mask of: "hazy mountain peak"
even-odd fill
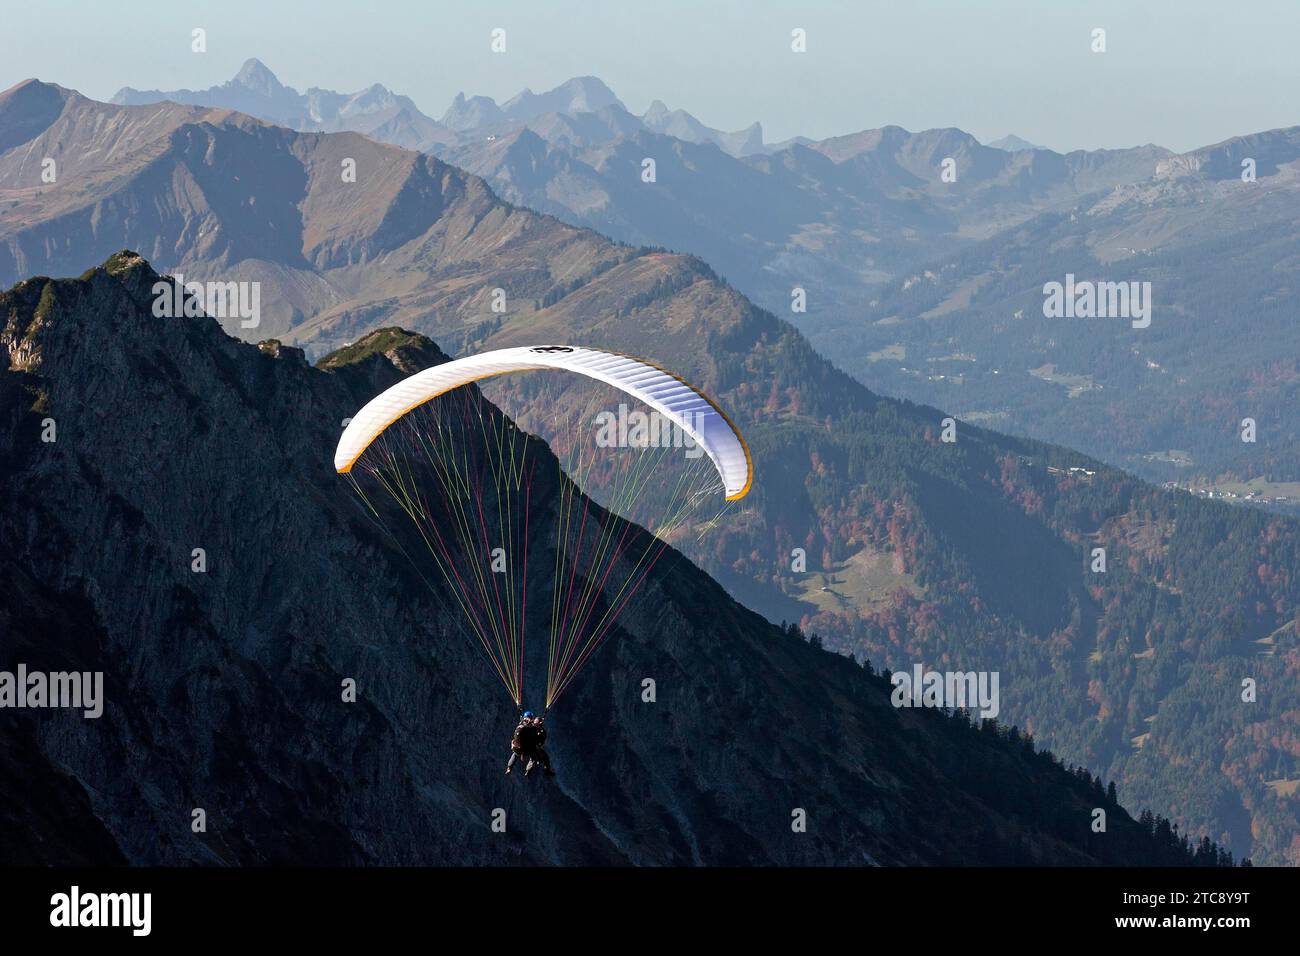
[[[537,95],[527,88],[510,99],[501,108],[503,113],[511,119],[525,121],[549,112],[570,113],[593,112],[603,107],[614,106],[625,108],[617,96],[599,79],[593,76],[579,76],[568,80],[549,91]]]
[[[457,94],[451,105],[441,119],[441,124],[453,130],[463,131],[500,122],[505,119],[505,115],[493,99],[487,96],[478,96],[468,97],[462,92]]]
[[[74,91],[69,90],[55,84],[45,82],[35,78],[29,78],[19,82],[0,93],[0,105],[25,103],[63,101],[70,95],[75,95]]]
[[[359,111],[373,111],[392,108],[412,108],[414,104],[406,97],[397,95],[381,84],[376,83],[363,90],[351,95],[346,98],[346,110],[351,113]]]
[[[303,93],[284,85],[262,61],[250,57],[231,81],[205,90],[141,91],[127,87],[117,92],[111,102],[118,105],[143,105],[164,101],[234,110],[266,121],[300,130],[327,131],[354,131],[409,148],[425,150],[449,138],[436,121],[420,112],[412,101],[377,82],[355,93],[341,93],[313,86]]]
[[[32,77],[20,81],[0,93],[0,98],[5,98],[17,94],[21,91],[29,90],[33,88],[41,88],[59,90],[64,89],[54,84],[47,83],[36,78]]]
[[[138,90],[128,87],[121,88],[109,101],[117,105],[145,105],[162,101],[235,110],[275,123],[298,125],[306,118],[305,98],[292,88],[283,85],[260,60],[253,58],[246,61],[231,80],[204,90]]]
[[[1235,180],[1241,175],[1244,161],[1249,160],[1253,163],[1257,177],[1275,176],[1280,167],[1295,163],[1300,157],[1300,127],[1289,127],[1232,137],[1224,141],[1180,154],[1164,156],[1156,164],[1156,178],[1161,179],[1196,174],[1212,180]],[[1159,148],[1147,146],[1143,149]]]
[[[230,83],[270,96],[287,89],[279,81],[272,71],[256,58],[251,58],[246,61]]]
[[[756,122],[745,128],[734,132],[727,132],[706,126],[691,114],[681,109],[671,110],[663,101],[655,99],[641,118],[642,123],[652,131],[697,144],[712,143],[733,156],[741,157],[764,151],[761,124]]]
[[[27,79],[0,93],[0,152],[30,140],[49,127],[61,113],[70,97],[77,96],[72,91],[35,79]]]
[[[863,130],[857,132],[831,137],[811,144],[811,148],[826,155],[836,163],[883,147],[888,150],[896,148],[910,136],[909,132],[903,128],[895,125],[888,125],[883,127]]]
[[[1013,134],[1008,134],[1000,139],[989,142],[987,146],[1009,152],[1044,149],[1045,147],[1039,146]]]

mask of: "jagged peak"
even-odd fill
[[[0,105],[9,102],[20,102],[34,98],[65,100],[70,97],[80,96],[76,91],[35,78],[27,78],[0,92]]]
[[[328,371],[336,371],[347,367],[360,366],[377,357],[383,357],[401,371],[410,373],[450,360],[435,342],[424,335],[396,327],[387,327],[365,334],[360,338],[324,356],[317,362],[316,367]]]
[[[0,93],[0,153],[20,144],[29,142],[50,126],[66,107],[68,103],[78,99],[80,95],[73,91],[35,79],[27,79]]]
[[[589,112],[608,106],[617,106],[625,108],[619,99],[605,83],[595,76],[585,75],[571,78],[544,93],[538,94],[527,88],[504,103],[501,108],[506,114],[518,119],[526,119],[548,112]]]
[[[108,257],[99,268],[111,275],[120,276],[141,267],[152,270],[146,259],[138,253],[129,249],[124,249]]]
[[[257,347],[262,353],[276,359],[282,359],[298,365],[307,365],[305,352],[302,348],[285,345],[281,340],[272,338],[258,342]]]
[[[16,83],[4,91],[0,91],[0,97],[5,96],[34,88],[39,88],[55,90],[62,92],[67,92],[64,88],[54,84],[46,82],[34,77],[30,77],[22,80]]]
[[[617,98],[612,90],[599,78],[593,75],[582,75],[573,77],[561,84],[557,89],[581,89],[585,91],[592,91],[607,95],[611,98]]]
[[[984,145],[1009,152],[1015,152],[1029,150],[1039,150],[1045,148],[1016,135],[1010,133],[1000,138]]]
[[[258,91],[269,91],[283,88],[277,77],[266,65],[256,58],[249,58],[243,65],[231,82]]]

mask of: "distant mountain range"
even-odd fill
[[[302,94],[282,84],[268,68],[256,59],[249,59],[231,81],[203,91],[179,90],[170,91],[121,89],[110,102],[123,105],[138,105],[167,101],[183,104],[237,110],[295,130],[353,131],[409,148],[425,150],[457,140],[453,132],[423,114],[409,98],[395,94],[378,84],[353,94],[342,94],[313,87]]]
[[[940,399],[965,419],[1060,441],[1123,465],[1148,477],[1300,513],[1300,424],[1292,413],[1300,399],[1300,350],[1287,344],[1295,341],[1294,303],[1299,249],[1294,223],[1300,216],[1300,127],[1242,137],[1159,162],[1148,179],[1092,195],[1069,211],[1045,211],[1011,230],[930,262],[926,268],[887,283],[858,320],[828,322],[844,346],[846,369],[896,394],[923,400]],[[1151,292],[1151,324],[1136,329],[1129,320],[1044,318],[1044,287],[1071,275],[1081,283],[1111,281]],[[1243,441],[1244,420],[1255,422],[1254,441]],[[1258,178],[1243,180],[1247,168]]]
[[[491,97],[458,94],[439,121],[422,113],[408,97],[399,95],[378,84],[356,93],[344,94],[313,87],[302,93],[283,85],[259,59],[249,59],[231,81],[205,90],[136,90],[126,86],[109,100],[116,105],[142,105],[164,101],[237,110],[299,131],[354,131],[407,148],[432,151],[518,128],[536,121],[553,125],[556,117],[598,113],[611,129],[627,132],[640,128],[690,142],[715,144],[737,157],[766,150],[758,123],[733,134],[711,129],[683,110],[671,110],[657,99],[642,117],[635,117],[603,82],[591,76],[574,78],[541,95],[526,89],[499,106]]]
[[[750,442],[760,480],[724,532],[689,555],[739,599],[774,620],[799,620],[832,647],[893,667],[926,664],[1002,672],[1004,714],[1068,759],[1117,780],[1123,800],[1170,815],[1185,833],[1205,833],[1259,862],[1293,862],[1297,812],[1287,793],[1300,768],[1283,742],[1297,732],[1290,692],[1299,671],[1300,523],[1153,488],[1075,452],[958,424],[956,442],[943,441],[943,411],[876,395],[822,358],[792,326],[753,304],[696,257],[628,246],[503,201],[483,180],[434,158],[347,132],[294,131],[220,108],[186,105],[135,107],[100,104],[58,87],[29,80],[0,96],[0,285],[39,274],[76,274],[125,247],[147,253],[161,270],[200,280],[259,282],[263,307],[258,328],[227,318],[227,331],[251,339],[274,337],[322,355],[394,324],[429,335],[451,354],[534,341],[576,341],[655,357],[707,389],[733,413]],[[1006,162],[1049,163],[1052,195],[1118,176],[1141,156],[1068,157],[990,150],[953,130],[926,135],[886,130],[760,157],[759,169],[783,170],[793,157],[827,173],[858,161],[927,194],[940,187],[915,182],[930,150],[964,149],[972,166],[988,163],[990,201],[998,201]],[[721,151],[639,132],[682,152],[683,164],[733,162]],[[1257,704],[1240,701],[1241,674],[1261,687]],[[29,354],[16,332],[8,335],[11,363]],[[42,157],[57,161],[58,182],[41,182]],[[569,401],[555,382],[537,407]],[[1092,571],[1097,546],[1107,551],[1106,572]],[[804,552],[806,572],[791,565],[795,548]],[[620,148],[641,168],[632,138]],[[355,162],[356,182],[340,176],[348,160]]]
[[[823,139],[764,144],[759,126],[726,134],[657,102],[637,118],[596,78],[576,78],[545,94],[522,93],[501,106],[484,97],[458,98],[439,124],[408,109],[322,113],[318,126],[304,125],[267,69],[251,60],[235,81],[200,94],[121,91],[122,103],[170,99],[238,109],[299,129],[352,129],[394,144],[425,150],[481,176],[505,199],[630,243],[696,253],[758,304],[787,317],[840,366],[879,390],[948,407],[965,420],[1073,446],[1149,478],[1300,514],[1300,427],[1289,411],[1300,397],[1300,369],[1273,345],[1291,337],[1285,305],[1291,298],[1294,223],[1300,198],[1295,129],[1259,133],[1180,155],[1155,146],[1058,154],[1011,135],[985,146],[958,129],[911,132],[891,126]],[[1045,283],[1064,282],[1066,274],[1103,281],[1152,281],[1155,315],[1151,328],[1042,318]],[[1243,446],[1236,435],[1247,416],[1262,424],[1258,443]],[[642,182],[642,160],[656,160],[656,182]],[[805,312],[790,310],[795,289],[805,290]],[[1244,160],[1254,160],[1254,182],[1242,182]],[[952,160],[955,182],[942,180],[943,161]]]

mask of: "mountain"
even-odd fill
[[[730,155],[739,157],[765,152],[761,125],[757,122],[742,130],[729,133],[707,127],[690,114],[683,110],[671,110],[661,101],[655,100],[641,119],[647,129],[688,142],[699,144],[713,143]]]
[[[1003,150],[1009,152],[1015,152],[1025,150],[1033,150],[1044,149],[1044,147],[1031,143],[1013,134],[1009,134],[999,139],[986,144],[990,147]]]
[[[633,244],[654,245],[699,255],[758,304],[790,317],[818,348],[865,383],[912,399],[948,406],[966,420],[1073,446],[1156,481],[1300,514],[1300,438],[1286,413],[1296,397],[1297,371],[1266,344],[1284,339],[1289,226],[1295,214],[1294,129],[1255,134],[1180,155],[1152,146],[1058,154],[1011,136],[985,147],[960,130],[906,131],[896,126],[760,148],[761,133],[748,146],[656,101],[637,128],[600,122],[577,134],[568,119],[509,128],[440,148],[441,157],[484,178],[506,199]],[[1041,312],[1044,284],[1063,281],[1066,274],[1152,284],[1167,310],[1163,331],[1098,336],[1090,326],[1025,328],[1015,317]],[[1246,416],[1268,424],[1266,440],[1244,449],[1233,436]],[[656,160],[656,182],[640,180],[644,159]],[[1244,160],[1254,160],[1257,182],[1241,183]],[[795,289],[804,289],[804,312],[789,311]],[[939,171],[946,160],[954,162],[955,182],[944,182]],[[1252,335],[1236,333],[1242,312],[1250,316]]]
[[[441,158],[485,178],[503,198],[632,244],[654,245],[698,255],[761,306],[792,318],[819,348],[861,368],[870,354],[889,345],[888,328],[861,328],[868,306],[879,292],[948,252],[952,254],[1051,209],[1069,209],[1084,195],[1149,178],[1167,151],[1151,148],[1063,156],[1047,151],[1012,153],[986,147],[959,130],[908,131],[893,126],[737,158],[711,145],[647,131],[632,131],[606,137],[558,137],[535,125],[441,149]],[[941,182],[940,167],[949,158],[955,163],[957,183]],[[804,289],[806,312],[792,312],[794,289]],[[655,182],[642,181],[643,162],[655,161]],[[845,348],[845,327],[852,330],[852,349]],[[872,349],[857,344],[866,339],[879,342]]]
[[[0,855],[9,864],[659,864],[1188,864],[1193,855],[1164,822],[1136,823],[1089,776],[1069,772],[1017,734],[938,713],[890,707],[887,681],[745,611],[687,561],[660,566],[646,586],[654,615],[630,616],[551,717],[551,748],[562,774],[550,782],[501,776],[514,709],[447,610],[452,598],[428,591],[397,546],[379,533],[329,463],[341,420],[386,384],[445,357],[425,338],[387,329],[310,368],[300,351],[270,340],[254,346],[229,338],[206,316],[159,322],[151,309],[159,276],[138,256],[126,250],[74,280],[28,279],[0,296],[9,363],[0,380],[0,489],[9,505],[0,517],[0,558],[9,597],[0,607],[0,666],[104,672],[107,704],[97,721],[64,711],[14,712],[0,750],[0,780],[24,782],[5,804]],[[558,504],[545,476],[534,491],[536,540],[545,540]],[[659,676],[656,703],[640,702],[644,674]],[[491,831],[493,807],[508,807],[506,835]],[[1094,806],[1107,809],[1107,833],[1091,832]],[[807,833],[791,832],[792,807],[808,813]],[[192,548],[205,548],[206,572],[192,571]],[[357,702],[340,701],[346,679],[356,679]],[[206,831],[190,829],[193,808],[206,811]],[[56,441],[41,441],[49,419],[57,422]]]
[[[1154,147],[1062,155],[1043,150],[1014,153],[983,146],[960,130],[909,131],[890,126],[814,142],[801,137],[775,146],[764,145],[759,125],[729,134],[705,126],[688,113],[655,101],[641,118],[629,113],[611,90],[595,77],[578,77],[540,95],[527,89],[500,106],[489,97],[458,94],[433,133],[397,121],[391,127],[371,121],[308,125],[300,117],[243,95],[239,78],[198,98],[181,90],[177,101],[223,106],[298,129],[348,129],[401,146],[424,150],[483,177],[506,199],[633,244],[662,246],[699,255],[756,302],[774,311],[786,312],[796,286],[808,292],[807,312],[791,316],[820,348],[836,350],[843,316],[855,320],[879,290],[943,254],[956,251],[1050,209],[1068,209],[1083,195],[1150,178],[1155,165],[1171,155]],[[957,183],[943,183],[938,172],[945,159],[956,162]],[[640,179],[646,157],[656,161],[656,182]],[[280,86],[259,63],[257,88]],[[879,346],[845,354],[860,365]],[[150,102],[171,94],[152,93]]]
[[[440,122],[446,127],[464,133],[502,126],[518,127],[537,120],[553,121],[555,116],[571,116],[613,110],[626,114],[626,109],[610,89],[596,77],[576,77],[549,91],[537,95],[527,88],[500,106],[491,97],[457,95]]]
[[[244,329],[237,315],[223,320],[228,331],[251,339],[272,336],[320,355],[395,324],[430,336],[451,354],[542,340],[579,342],[654,358],[703,387],[734,415],[753,452],[758,483],[724,530],[688,555],[744,603],[773,620],[798,621],[832,648],[899,669],[916,664],[1002,673],[1005,716],[1070,761],[1117,780],[1123,799],[1173,818],[1182,832],[1203,833],[1258,862],[1294,862],[1297,810],[1286,794],[1296,774],[1296,711],[1288,705],[1299,672],[1300,524],[1152,487],[1076,452],[945,420],[939,409],[880,397],[822,358],[792,326],[752,303],[696,257],[623,245],[500,200],[482,180],[438,160],[349,134],[297,133],[220,110],[115,107],[28,86],[23,100],[63,103],[58,117],[24,106],[23,141],[0,154],[0,277],[77,271],[123,247],[145,246],[160,268],[195,280],[260,283],[261,324]],[[979,163],[1051,161],[1053,153],[999,154],[950,131],[927,137],[887,130],[827,149],[792,148],[788,157],[828,174],[853,163],[876,164],[904,181],[928,151],[960,147]],[[49,155],[73,165],[77,173],[45,187],[29,157]],[[492,145],[562,162],[539,136],[520,134]],[[687,161],[735,162],[718,149],[672,141]],[[1074,178],[1111,175],[1094,162],[1058,157]],[[572,401],[554,381],[534,397],[540,409]],[[356,159],[357,182],[340,179],[342,159]],[[1261,689],[1254,703],[1240,699],[1245,676]],[[109,128],[118,145],[110,164],[102,137]],[[1106,571],[1095,571],[1094,548],[1106,549]],[[531,167],[511,158],[526,186]],[[639,143],[622,158],[633,173]]]
[[[789,317],[819,349],[863,382],[889,393],[948,407],[965,420],[1079,448],[1098,458],[1203,496],[1250,502],[1300,516],[1300,435],[1287,411],[1296,402],[1300,371],[1270,344],[1289,338],[1285,314],[1297,190],[1295,128],[1258,133],[1179,155],[1154,146],[1057,154],[1010,137],[986,148],[960,130],[905,131],[897,126],[752,151],[728,145],[680,111],[656,104],[642,120],[648,129],[601,137],[552,136],[537,127],[444,148],[442,157],[485,178],[503,198],[628,242],[698,254],[758,304]],[[1044,285],[1070,276],[1151,284],[1166,318],[1160,330],[1098,332],[1094,324],[1021,323],[1042,313]],[[1261,426],[1259,442],[1243,445],[1238,434],[1245,417]],[[645,157],[656,160],[656,183],[639,179]],[[955,182],[945,183],[938,173],[946,160],[954,162]],[[804,290],[803,312],[790,310],[796,289]],[[1242,163],[1250,160],[1256,181],[1244,183]]]
[[[894,393],[925,401],[940,396],[962,418],[1068,444],[1157,480],[1175,482],[1203,493],[1266,500],[1300,514],[1300,428],[1291,412],[1300,396],[1300,357],[1282,344],[1295,338],[1291,314],[1298,248],[1293,225],[1300,213],[1300,127],[1234,139],[1159,162],[1151,180],[1092,194],[1069,211],[1046,213],[892,281],[860,316],[827,323],[827,332],[842,342],[843,368]],[[1152,298],[1149,324],[1138,329],[1129,320],[1045,318],[1045,285],[1065,282],[1068,274],[1078,280],[1146,284]],[[1242,421],[1249,417],[1258,424],[1256,442],[1242,442]],[[1245,182],[1243,163],[1250,163],[1256,178]]]
[[[308,114],[301,96],[294,90],[281,84],[271,71],[257,59],[248,59],[232,80],[207,90],[199,91],[184,89],[165,92],[157,90],[140,91],[127,87],[118,91],[109,102],[120,105],[143,105],[164,101],[203,106],[218,106],[250,113],[287,126],[293,126],[306,120]]]
[[[57,91],[63,110],[25,144],[0,155],[0,189],[4,189],[0,281],[12,282],[24,274],[74,272],[88,257],[101,260],[132,238],[162,266],[200,280],[258,281],[265,306],[256,328],[268,336],[286,332],[306,315],[349,314],[354,305],[369,307],[373,290],[393,291],[391,280],[424,283],[408,271],[433,250],[410,240],[450,223],[433,197],[443,194],[461,216],[459,230],[478,227],[475,209],[492,205],[489,190],[428,156],[383,145],[355,134],[298,133],[225,110],[167,104],[161,109],[99,105],[71,91]],[[45,97],[40,84],[26,84],[0,95],[0,122],[11,110],[11,103]],[[482,252],[463,245],[460,232],[442,236],[448,268],[456,258],[475,262]],[[50,189],[42,186],[36,155],[54,158],[62,175]],[[340,190],[344,162],[355,161],[359,172],[355,190]],[[66,230],[79,237],[71,246],[49,239]],[[111,141],[118,150],[111,161],[104,161]],[[512,226],[494,219],[483,230]],[[256,194],[269,185],[275,195]]]
[[[505,121],[505,115],[491,98],[484,96],[465,97],[463,93],[458,93],[453,102],[441,119],[441,125],[457,131],[464,131],[483,126],[494,125]]]
[[[489,97],[458,95],[438,124],[424,116],[407,99],[388,96],[375,106],[342,107],[332,101],[347,97],[314,90],[305,97],[281,85],[263,64],[252,59],[234,80],[202,93],[122,90],[114,101],[136,104],[163,100],[233,109],[299,130],[351,130],[401,146],[427,151],[485,177],[506,198],[632,243],[660,245],[700,254],[743,290],[770,308],[785,308],[793,285],[821,285],[813,307],[834,312],[855,308],[880,283],[954,243],[951,235],[963,229],[954,216],[914,189],[932,176],[943,142],[930,145],[915,160],[896,126],[884,131],[885,146],[902,154],[902,163],[867,155],[866,140],[881,141],[881,130],[812,144],[835,161],[827,165],[795,141],[768,161],[759,125],[732,134],[708,128],[683,110],[670,110],[659,100],[641,117],[632,116],[607,86],[594,77],[578,77],[539,95],[527,89],[500,106]],[[1024,171],[1019,163],[1002,175],[1030,183],[1036,193],[1051,189],[1062,174],[1041,158]],[[640,180],[642,160],[649,155],[660,165],[658,182],[648,187]],[[963,165],[974,147],[997,158],[1003,155],[964,140],[953,148]],[[980,224],[1025,214],[1023,210],[993,215],[981,209]],[[1010,160],[984,158],[978,164],[986,174]],[[364,102],[370,91],[351,97]]]
[[[205,90],[141,91],[127,87],[118,91],[109,102],[118,105],[144,105],[167,101],[183,104],[236,110],[291,129],[309,131],[353,131],[411,149],[429,150],[455,139],[455,133],[422,113],[408,97],[395,94],[378,83],[357,93],[343,94],[312,87],[302,94],[282,84],[268,68],[257,59],[249,59],[231,81]]]
[[[551,113],[575,113],[594,112],[607,107],[625,108],[612,91],[600,79],[590,76],[572,78],[552,90],[537,95],[527,88],[510,99],[501,108],[501,113],[506,119],[524,122]]]

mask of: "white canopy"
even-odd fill
[[[709,455],[722,480],[727,501],[745,497],[752,484],[752,461],[742,437],[722,411],[698,390],[664,370],[634,358],[602,350],[567,346],[535,346],[509,348],[481,353],[428,368],[401,381],[372,399],[354,416],[340,439],[334,461],[338,473],[348,473],[361,454],[384,430],[414,408],[446,392],[473,381],[511,372],[548,369],[575,372],[611,385],[636,398],[673,421]]]

